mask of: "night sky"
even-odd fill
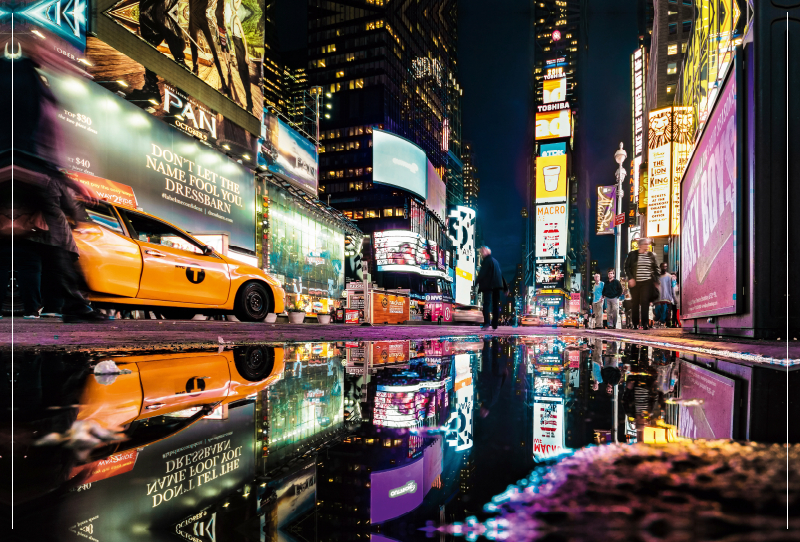
[[[463,140],[472,142],[481,184],[478,206],[478,219],[482,224],[484,239],[500,263],[509,282],[513,279],[516,265],[522,258],[522,217],[527,176],[526,145],[531,69],[531,21],[530,0],[459,0],[459,79],[464,90],[462,108]],[[613,265],[614,236],[594,236],[596,216],[596,186],[613,184],[616,167],[613,156],[621,140],[630,153],[631,128],[630,55],[637,46],[636,3],[631,1],[589,0],[588,5],[588,50],[583,52],[579,61],[582,91],[579,122],[582,126],[583,141],[575,140],[583,149],[583,160],[575,174],[588,176],[592,187],[589,231],[591,256],[604,269]],[[285,51],[305,47],[307,43],[306,2],[299,0],[278,0],[276,15],[280,48]]]

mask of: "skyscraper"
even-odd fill
[[[567,310],[571,277],[577,273],[586,274],[585,259],[588,249],[588,216],[582,203],[588,202],[588,179],[577,174],[577,158],[581,143],[575,139],[575,119],[579,112],[578,62],[581,47],[587,46],[582,14],[585,10],[585,0],[534,0],[532,4],[534,17],[531,40],[534,70],[531,81],[530,155],[526,209],[527,213],[526,248],[522,264],[525,287],[534,287],[538,293],[535,298],[528,298],[526,311],[538,311],[543,307],[550,313]]]
[[[440,178],[449,180],[459,164],[448,155],[451,148],[457,153],[460,145],[460,88],[457,78],[457,3],[444,0],[410,3],[369,0],[356,7],[350,2],[309,0],[309,80],[311,86],[321,86],[327,102],[321,120],[319,189],[321,199],[330,196],[330,203],[355,221],[365,233],[393,230],[408,230],[443,247],[448,244],[444,222],[431,212],[429,202],[400,187],[373,184],[372,135],[376,128],[402,137],[421,148]],[[383,276],[383,282],[388,285],[389,276]]]
[[[465,142],[462,147],[462,153],[461,160],[463,164],[463,197],[464,205],[477,209],[477,200],[480,188],[480,180],[478,176],[478,170],[476,164],[476,159],[472,144],[469,142]]]

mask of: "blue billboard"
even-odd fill
[[[427,160],[425,152],[415,144],[399,136],[377,129],[373,129],[373,182],[390,186],[394,186],[410,192],[427,201]]]
[[[318,187],[317,173],[318,169],[318,156],[315,144],[304,137],[298,132],[273,115],[265,113],[262,128],[262,141],[258,158],[259,166],[266,169],[302,189],[316,198]]]

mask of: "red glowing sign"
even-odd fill
[[[558,30],[554,30],[552,34],[552,40],[555,41],[559,41],[561,38],[561,32]]]

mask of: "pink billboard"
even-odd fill
[[[735,313],[737,309],[736,296],[739,270],[736,243],[739,166],[737,118],[737,69],[733,64],[727,82],[718,96],[715,107],[696,146],[681,185],[682,218],[681,229],[681,316],[688,319]]]

